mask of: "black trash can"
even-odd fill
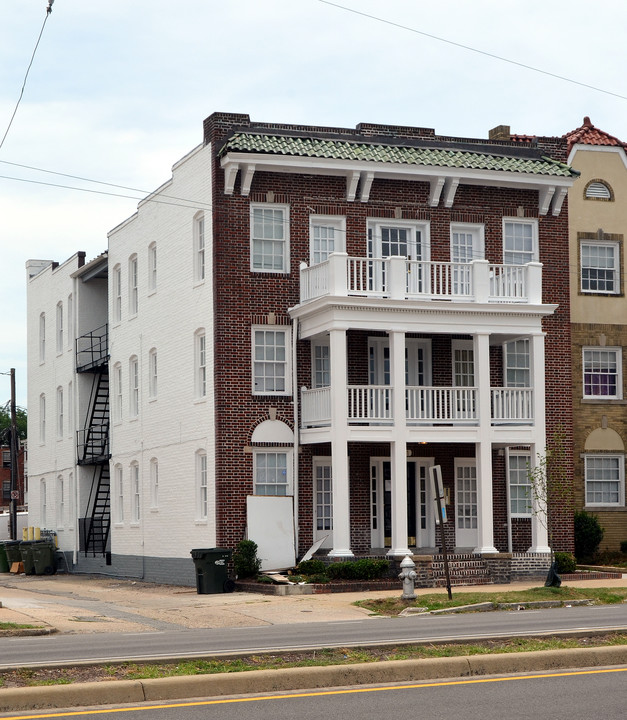
[[[35,574],[35,569],[33,553],[33,547],[42,541],[21,541],[20,546],[21,560],[24,565],[24,573],[27,575],[31,575]]]
[[[10,568],[7,557],[4,542],[0,542],[0,572],[4,573],[9,572]]]
[[[22,562],[20,547],[20,541],[14,540],[8,540],[4,542],[4,546],[10,571],[10,569],[12,564],[16,562]]]
[[[33,561],[36,575],[53,575],[56,571],[55,552],[55,548],[53,544],[46,541],[33,543],[32,549]]]
[[[211,548],[207,549],[192,549],[191,554],[195,565],[197,594],[213,594],[225,592],[232,592],[234,588],[234,582],[228,578],[228,566],[231,556],[231,551],[223,548]]]

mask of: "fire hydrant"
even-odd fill
[[[403,590],[402,599],[415,599],[416,597],[414,590],[414,582],[417,576],[415,569],[415,563],[407,554],[400,565],[401,571],[398,576],[403,582]]]

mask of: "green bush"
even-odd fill
[[[582,511],[575,512],[574,523],[575,547],[575,556],[579,562],[590,561],[594,559],[598,551],[599,546],[604,534],[604,530],[601,526],[597,517]]]
[[[242,578],[252,577],[257,575],[261,566],[261,561],[257,556],[257,552],[258,546],[253,540],[241,540],[238,544],[233,556],[234,569],[237,577]]]
[[[298,564],[297,569],[298,572],[303,575],[307,575],[326,574],[326,567],[325,563],[318,559],[313,559],[304,561]]]
[[[558,573],[574,573],[576,570],[577,563],[574,555],[567,552],[555,552],[554,555]]]
[[[333,579],[347,579],[370,580],[382,577],[388,574],[389,570],[389,562],[386,560],[375,560],[364,558],[359,560],[343,562],[331,563],[326,570],[328,576]]]
[[[324,584],[330,581],[329,577],[325,574],[315,574],[307,577],[310,583],[320,584]]]

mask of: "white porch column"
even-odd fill
[[[473,552],[480,553],[495,553],[493,527],[494,518],[493,513],[492,484],[492,449],[490,437],[491,431],[491,399],[490,376],[489,333],[477,333],[474,337],[474,356],[475,384],[477,388],[477,395],[478,413],[480,425],[480,441],[475,446],[477,484],[478,544]]]
[[[408,527],[407,516],[407,460],[405,386],[405,334],[403,330],[393,329],[389,331],[389,339],[394,425],[394,441],[390,443],[391,457],[391,547],[387,555],[394,556],[404,556],[412,553],[407,546]]]
[[[543,333],[539,333],[531,337],[531,359],[533,398],[535,444],[531,445],[530,464],[532,468],[536,467],[538,462],[538,456],[546,457],[545,383],[545,342]],[[548,543],[548,522],[546,502],[538,502],[534,496],[533,501],[531,524],[532,536],[532,545],[527,552],[542,553],[551,552]],[[539,497],[547,497],[545,488],[539,488]]]
[[[350,547],[350,508],[349,485],[347,409],[347,360],[346,329],[334,329],[329,332],[330,340],[331,413],[331,420],[333,430],[331,444],[332,449],[333,547],[329,554],[333,557],[353,557]]]

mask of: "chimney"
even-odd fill
[[[499,125],[489,130],[489,140],[504,140],[509,141],[511,138],[510,126],[506,125]]]

